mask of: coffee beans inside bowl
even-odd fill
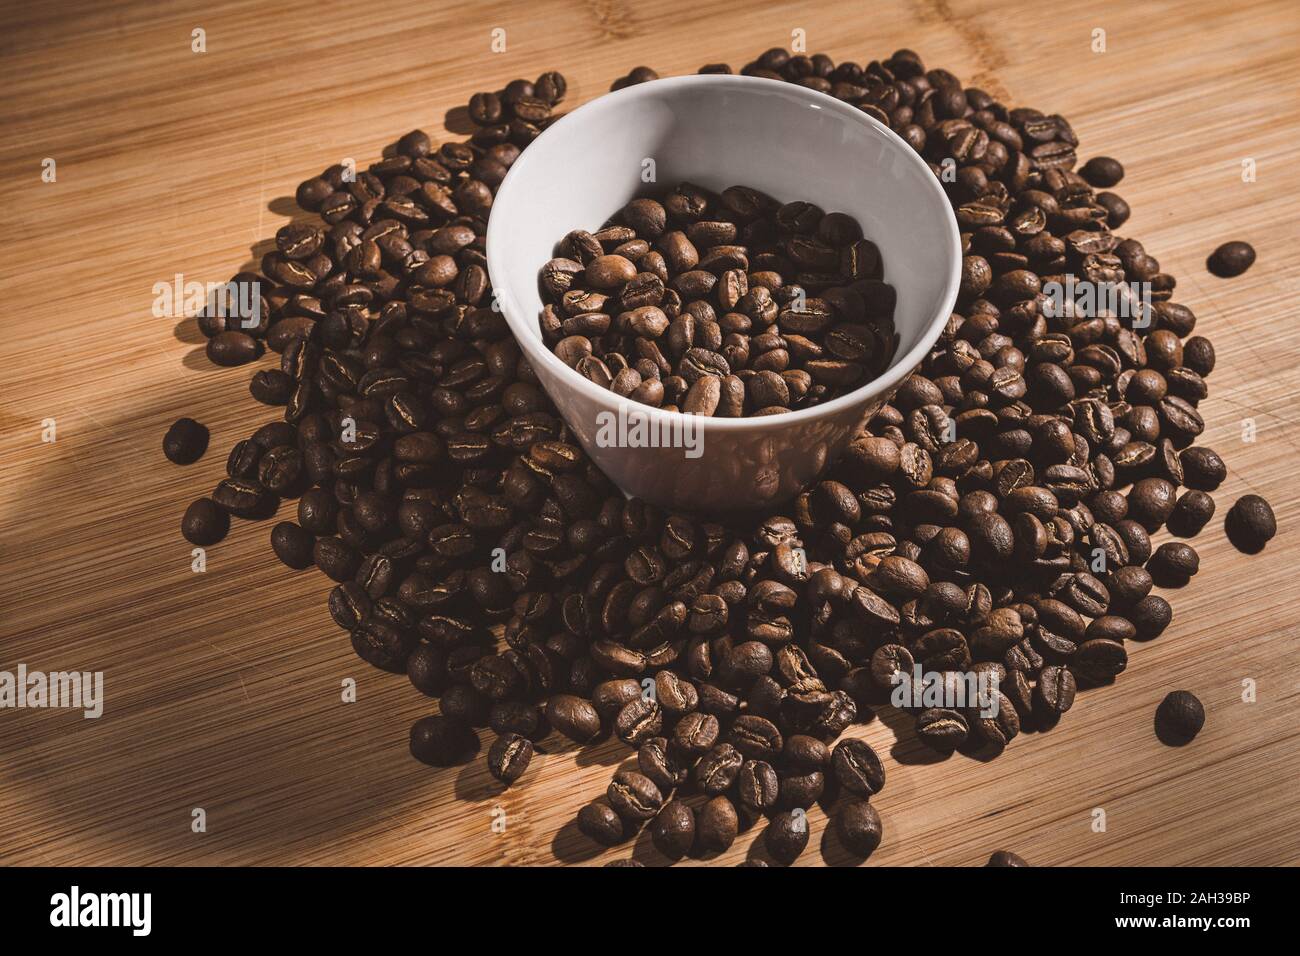
[[[775,414],[811,407],[865,385],[887,368],[899,344],[893,321],[895,290],[884,280],[880,251],[852,217],[801,201],[783,203],[751,187],[734,185],[718,193],[683,182],[659,198],[634,198],[594,234],[580,229],[567,233],[539,274],[544,303],[540,319],[542,338],[560,359],[588,379],[628,399],[673,411],[730,418]]]

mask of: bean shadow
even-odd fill
[[[467,106],[461,105],[448,110],[444,115],[444,126],[449,133],[460,135],[473,135],[478,129],[478,125],[471,120]]]
[[[97,720],[62,709],[16,709],[0,725],[0,759],[10,783],[3,829],[42,835],[23,849],[28,863],[239,864],[320,859],[320,847],[345,844],[348,835],[372,830],[404,804],[435,808],[454,801],[455,774],[419,765],[407,753],[407,728],[431,707],[401,676],[378,672],[359,660],[324,608],[330,582],[317,572],[286,573],[267,546],[272,522],[235,521],[227,539],[204,550],[202,572],[192,570],[195,554],[179,533],[179,519],[189,501],[208,492],[224,474],[225,449],[267,410],[218,380],[180,392],[170,380],[164,388],[136,384],[108,395],[100,407],[60,418],[58,440],[25,466],[0,510],[6,537],[0,569],[9,584],[0,605],[0,670],[103,672],[104,712]],[[160,438],[177,414],[192,415],[212,428],[211,446],[199,463],[183,468],[163,459]],[[285,500],[278,517],[289,517],[296,503]],[[193,822],[200,808],[207,829]]]

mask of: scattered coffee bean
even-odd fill
[[[191,418],[181,418],[171,425],[163,439],[163,448],[165,456],[174,463],[184,465],[190,464],[198,460],[206,450],[209,442],[209,430],[203,425]]]
[[[1251,267],[1255,261],[1256,255],[1254,248],[1248,243],[1240,241],[1231,241],[1218,246],[1207,260],[1207,269],[1216,276],[1223,278],[1231,278],[1241,275]]]
[[[770,855],[779,863],[788,864],[794,862],[806,847],[809,840],[810,824],[806,813],[801,808],[776,814],[771,820],[764,832],[765,845]]]
[[[464,762],[478,750],[478,739],[469,727],[453,718],[442,716],[426,716],[418,720],[412,725],[410,733],[410,751],[415,758],[432,766],[443,767]]]
[[[1229,539],[1238,550],[1248,554],[1258,553],[1275,536],[1277,529],[1274,513],[1267,501],[1258,495],[1249,494],[1237,499],[1225,518],[1225,529]]]
[[[686,855],[694,844],[696,831],[695,813],[687,803],[677,798],[666,802],[655,818],[651,828],[651,833],[654,844],[664,855],[672,859],[678,859]]]
[[[533,743],[525,737],[515,733],[506,733],[498,738],[489,749],[487,760],[488,770],[494,777],[507,785],[513,784],[526,770],[533,754]]]
[[[1016,854],[1012,852],[1003,850],[994,852],[986,863],[986,867],[1026,867],[1029,865],[1026,861]]]
[[[1160,740],[1170,746],[1181,746],[1190,742],[1200,731],[1204,725],[1205,715],[1203,706],[1197,697],[1189,691],[1179,690],[1168,694],[1157,708],[1155,718],[1155,729]]]
[[[881,820],[876,810],[866,800],[851,800],[836,808],[834,815],[834,824],[841,843],[852,853],[860,857],[869,857],[880,844],[883,833]]]
[[[181,527],[182,535],[191,543],[200,546],[207,546],[218,543],[225,537],[229,529],[229,514],[218,506],[209,498],[200,498],[193,502],[187,509],[182,520]]]
[[[592,803],[584,806],[577,815],[577,826],[582,833],[599,844],[607,847],[616,845],[625,839],[626,830],[622,819],[609,804],[599,803]]]
[[[315,539],[313,535],[298,525],[291,522],[280,522],[273,529],[271,535],[272,548],[279,559],[288,567],[301,570],[310,566],[312,562]]]

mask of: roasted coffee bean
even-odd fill
[[[840,841],[850,852],[859,857],[865,858],[870,856],[880,844],[883,834],[883,828],[878,812],[865,800],[848,800],[836,808],[833,818],[835,829]]]
[[[746,809],[755,813],[762,813],[774,807],[778,800],[780,783],[776,772],[770,764],[761,760],[747,760],[742,766],[736,782],[739,803]]]
[[[1184,449],[1180,454],[1180,462],[1182,466],[1185,484],[1190,488],[1205,491],[1215,490],[1226,477],[1227,471],[1225,464],[1217,453],[1208,448],[1196,446]]]
[[[1109,157],[1094,157],[1081,167],[1079,172],[1089,184],[1096,187],[1107,188],[1117,185],[1123,178],[1124,172],[1123,166],[1116,160]]]
[[[267,369],[258,372],[250,382],[250,392],[253,398],[262,403],[273,406],[280,406],[288,404],[293,394],[296,384],[291,377],[279,369]]]
[[[215,544],[224,539],[229,529],[229,513],[221,508],[210,498],[201,498],[196,500],[187,508],[181,523],[181,531],[186,540],[193,544],[204,547]]]
[[[785,767],[797,772],[808,772],[824,770],[831,762],[832,752],[823,741],[805,734],[794,734],[786,739],[781,758]]]
[[[1213,516],[1215,509],[1215,502],[1205,491],[1189,490],[1179,497],[1167,521],[1167,526],[1171,533],[1181,537],[1192,537],[1198,534]]]
[[[279,559],[290,568],[303,569],[311,565],[313,560],[314,536],[298,525],[291,522],[280,522],[273,529],[271,535],[272,548]]]
[[[875,752],[866,742],[859,739],[844,739],[837,744],[832,752],[831,760],[836,779],[847,792],[866,798],[882,790],[885,783],[885,773],[884,766]]]
[[[665,737],[654,737],[642,744],[638,751],[637,760],[639,771],[649,778],[664,792],[669,792],[687,781],[690,768]]]
[[[508,786],[514,783],[526,770],[533,753],[533,743],[524,737],[511,732],[498,738],[489,749],[487,760],[488,771],[497,779]]]
[[[415,647],[407,659],[407,675],[413,686],[422,693],[431,696],[436,696],[441,693],[445,685],[446,675],[445,671],[446,655],[442,650],[430,644],[422,643]],[[342,613],[350,613],[355,619],[367,613],[358,608],[348,608]],[[335,606],[335,596],[333,593],[330,600],[332,614]],[[342,602],[348,601],[345,595],[338,598]],[[369,604],[363,593],[359,595]],[[336,588],[334,592],[339,593],[342,588]]]
[[[553,697],[546,704],[546,714],[548,723],[555,729],[575,742],[582,744],[589,743],[601,734],[600,716],[590,701],[571,694],[561,694]]]
[[[689,805],[680,799],[673,799],[664,804],[651,825],[651,834],[654,845],[662,853],[671,859],[679,859],[687,854],[695,843],[696,829],[695,813]]]
[[[622,819],[610,805],[602,803],[592,803],[584,806],[577,815],[577,826],[583,834],[602,846],[610,847],[622,842],[626,837],[626,829]]]
[[[1156,584],[1162,587],[1182,587],[1199,569],[1199,555],[1191,546],[1180,542],[1170,542],[1161,545],[1152,556],[1147,565],[1147,569]]]
[[[718,795],[707,801],[696,815],[696,836],[699,848],[704,851],[718,853],[724,852],[731,847],[735,840],[739,829],[739,817],[733,804],[726,796]]]
[[[274,509],[275,497],[255,482],[239,478],[227,478],[220,482],[210,498],[221,508],[231,514],[243,518],[254,519],[267,516]]]
[[[710,795],[717,795],[729,789],[736,779],[745,759],[730,743],[722,743],[709,750],[697,763],[692,773],[694,781],[701,791]]]
[[[1248,554],[1258,553],[1275,536],[1277,529],[1274,513],[1267,501],[1258,495],[1249,494],[1237,499],[1225,518],[1225,529],[1230,540],[1237,549]]]
[[[1055,720],[1069,710],[1073,703],[1076,691],[1076,682],[1073,674],[1067,667],[1051,665],[1043,669],[1034,688],[1034,704],[1035,714],[1040,714],[1046,720]]]
[[[958,711],[935,708],[920,711],[917,717],[916,724],[917,736],[926,744],[936,750],[943,752],[954,750],[965,742],[969,732],[968,722]]]
[[[1203,727],[1205,718],[1204,709],[1199,699],[1189,691],[1180,690],[1169,693],[1161,702],[1156,711],[1155,718],[1155,727],[1157,735],[1162,742],[1171,746],[1182,746],[1192,741]]]
[[[263,351],[262,342],[245,332],[230,330],[220,332],[208,339],[205,351],[208,358],[212,363],[221,366],[235,366],[245,364],[259,357]]]
[[[659,790],[650,779],[635,771],[621,771],[615,775],[608,788],[607,798],[614,809],[623,820],[634,825],[643,823],[656,815],[664,800]]]
[[[455,719],[444,716],[426,716],[418,720],[412,725],[410,733],[410,752],[416,759],[436,767],[445,767],[461,763],[473,756],[480,746],[477,737],[468,726]]]
[[[191,418],[181,418],[172,424],[163,439],[163,451],[168,460],[176,464],[187,465],[197,461],[207,449],[209,438],[209,431],[205,426]]]
[[[560,256],[544,264],[539,274],[546,301],[540,320],[544,340],[563,361],[597,384],[638,401],[704,416],[768,415],[819,404],[859,386],[887,367],[898,344],[892,329],[893,290],[880,280],[880,252],[851,217],[837,212],[821,218],[816,237],[800,232],[802,219],[768,197],[745,187],[731,187],[717,196],[683,183],[660,198],[635,198],[599,233],[571,232],[557,247]],[[810,279],[825,295],[778,302],[773,292]],[[636,379],[628,374],[628,348],[654,361],[659,374],[649,382],[639,368]],[[569,303],[587,303],[593,294],[618,300],[624,311],[609,309],[571,313]],[[1001,393],[1016,396],[1017,369],[999,370]],[[870,312],[863,296],[849,285],[857,279],[875,282]],[[725,210],[735,221],[700,219],[711,206]],[[779,247],[783,255],[765,251],[761,269],[754,249]]]
[[[663,712],[658,703],[653,699],[638,696],[623,707],[616,718],[614,725],[615,731],[620,740],[631,747],[639,747],[646,741],[658,735],[663,726]]]
[[[774,815],[764,832],[764,843],[769,854],[778,862],[787,865],[794,862],[807,846],[809,839],[810,823],[803,808],[797,808]]]
[[[1213,274],[1222,278],[1230,278],[1238,276],[1248,270],[1255,261],[1256,256],[1254,248],[1248,243],[1240,241],[1231,241],[1218,246],[1207,259],[1207,269]]]
[[[1024,861],[1021,857],[1014,853],[1009,851],[996,851],[990,857],[985,867],[1027,867],[1029,864]]]
[[[1089,685],[1095,685],[1109,682],[1119,675],[1127,666],[1127,654],[1122,643],[1115,640],[1098,638],[1084,641],[1070,660],[1070,670],[1074,672],[1078,679]]]
[[[1136,630],[1138,640],[1148,640],[1160,635],[1172,620],[1172,609],[1169,604],[1163,597],[1156,595],[1147,595],[1136,602],[1127,613]]]
[[[715,715],[702,711],[697,711],[686,715],[674,727],[671,738],[674,745],[680,752],[690,755],[700,755],[711,749],[717,741],[720,733],[720,723]]]

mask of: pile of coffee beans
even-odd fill
[[[717,193],[683,182],[660,197],[636,197],[594,233],[579,229],[567,233],[539,275],[545,303],[540,319],[542,338],[563,362],[597,384],[631,400],[673,411],[720,417],[775,414],[815,405],[868,383],[888,366],[899,344],[893,321],[895,290],[884,281],[880,251],[852,217],[801,201],[782,203],[751,187],[733,186]]]
[[[217,313],[200,317],[215,361],[248,361],[269,347],[281,362],[253,379],[254,396],[285,411],[231,450],[225,480],[187,510],[181,531],[197,545],[220,541],[231,518],[268,518],[284,498],[296,499],[296,520],[275,525],[271,545],[291,568],[313,563],[336,582],[328,610],[364,661],[406,677],[438,707],[409,730],[412,755],[438,767],[468,760],[481,750],[478,728],[493,730],[486,765],[505,786],[525,780],[532,756],[562,736],[580,747],[613,735],[635,752],[635,767],[616,772],[604,797],[581,810],[576,826],[599,846],[626,841],[643,826],[666,856],[718,854],[748,828],[762,825],[765,858],[788,864],[809,845],[813,803],[828,807],[843,848],[864,857],[880,843],[882,824],[870,801],[885,785],[885,766],[869,745],[840,734],[887,702],[919,664],[949,691],[971,674],[998,678],[997,709],[906,702],[919,741],[940,751],[997,753],[1025,729],[1048,730],[1072,708],[1078,689],[1109,683],[1125,669],[1130,648],[1163,632],[1173,609],[1153,588],[1155,573],[1189,579],[1199,564],[1191,546],[1152,547],[1158,528],[1193,533],[1210,518],[1205,496],[1227,473],[1215,452],[1195,446],[1214,355],[1190,308],[1174,301],[1175,281],[1137,241],[1118,237],[1129,208],[1110,188],[1123,176],[1118,162],[1093,159],[1075,172],[1077,140],[1064,117],[1005,105],[905,50],[865,66],[770,50],[742,70],[825,90],[889,124],[934,167],[961,224],[965,255],[958,307],[933,350],[825,478],[779,511],[726,525],[625,499],[574,444],[491,300],[483,250],[493,193],[521,150],[551,121],[566,85],[556,73],[476,97],[469,113],[482,124],[468,141],[436,144],[414,130],[353,179],[337,166],[301,184],[298,202],[323,220],[285,225],[262,265],[262,301],[256,328],[234,328]],[[1150,324],[1071,301],[1049,308],[1048,285],[1066,279],[1149,282]],[[1271,509],[1255,498],[1234,507],[1228,524],[1244,543],[1259,548],[1276,531]],[[1184,734],[1200,722],[1187,702],[1172,706]],[[1023,865],[1013,852],[999,851],[989,865]]]

